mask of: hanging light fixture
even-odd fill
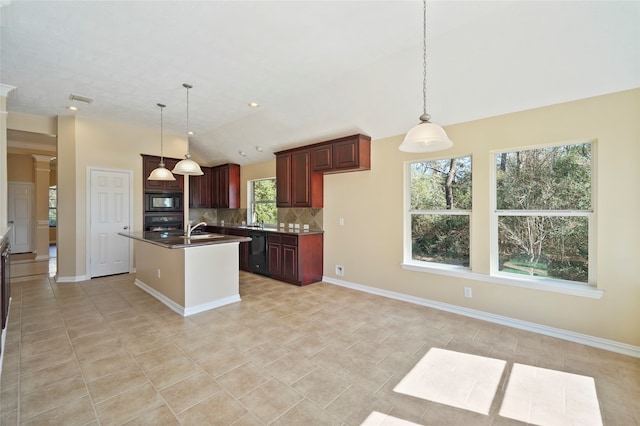
[[[424,18],[423,25],[423,113],[419,118],[421,123],[409,130],[399,148],[401,151],[417,153],[420,152],[430,152],[442,150],[452,147],[454,143],[449,139],[445,131],[439,126],[430,122],[430,116],[426,111],[426,0],[423,0],[423,14]]]
[[[161,115],[160,137],[161,143],[161,154],[159,166],[152,171],[147,179],[149,180],[170,181],[175,181],[175,177],[173,175],[165,166],[163,159],[163,110],[166,106],[166,105],[158,103],[157,106],[160,107]]]
[[[185,159],[181,160],[177,163],[172,171],[173,173],[181,175],[202,175],[204,174],[199,165],[195,161],[191,160],[191,156],[189,152],[189,139],[191,134],[189,130],[189,90],[194,86],[184,83],[183,85],[187,90],[187,151],[185,155]]]

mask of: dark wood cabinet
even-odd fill
[[[323,207],[323,178],[321,174],[312,172],[310,162],[311,154],[309,149],[297,149],[276,153],[276,174],[277,196],[277,207]]]
[[[8,238],[8,236],[4,236],[0,234],[0,299],[1,310],[0,308],[2,330],[6,327],[7,320],[9,309],[11,289],[10,284],[10,248]]]
[[[179,175],[174,175],[176,179],[175,181],[164,181],[148,180],[151,171],[158,167],[160,163],[160,157],[142,154],[143,160],[143,187],[145,192],[182,192],[183,188],[183,176]],[[164,157],[165,166],[168,170],[172,170],[179,160]]]
[[[218,208],[240,208],[240,166],[237,164],[226,164],[224,165],[211,168],[211,207]]]
[[[240,242],[239,245],[239,269],[244,271],[251,272],[249,261],[250,246],[251,242]],[[242,236],[246,237],[249,236],[249,231],[245,229],[231,228],[223,229],[224,233],[229,235]]]
[[[292,204],[291,199],[291,153],[286,153],[276,155],[276,201],[277,207],[291,207]]]
[[[299,234],[269,233],[267,242],[269,273],[272,278],[298,285],[306,285],[322,280],[323,266],[323,234]]]
[[[210,208],[212,205],[211,168],[205,167],[201,167],[204,174],[199,176],[189,176],[189,206],[193,208]]]
[[[324,174],[364,170],[370,170],[370,137],[362,134],[357,134],[309,146],[311,153],[311,168],[313,172],[320,172]]]

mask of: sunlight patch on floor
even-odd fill
[[[370,414],[360,426],[421,426],[415,423],[378,412],[375,411]]]
[[[461,353],[432,347],[427,353],[401,381],[394,389],[395,392],[401,393],[443,404],[483,414],[488,414],[498,386],[500,382],[506,361],[480,356]]]
[[[499,414],[501,416],[529,423],[548,426],[573,424],[585,426],[602,425],[601,415],[597,397],[594,379],[590,377],[525,365],[515,363],[512,370]]]

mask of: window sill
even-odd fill
[[[530,279],[523,279],[501,276],[497,276],[472,272],[468,268],[449,266],[426,266],[417,262],[403,262],[401,265],[403,269],[413,271],[430,273],[498,284],[530,289],[571,295],[595,299],[600,299],[604,295],[604,291],[585,285],[538,279],[534,280]]]

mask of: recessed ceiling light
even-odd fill
[[[240,150],[238,151],[239,155],[240,155],[244,157],[246,157],[246,153],[244,151]]]
[[[259,106],[259,104],[255,102],[249,102],[248,105],[249,106],[252,108],[258,108]]]
[[[263,152],[263,148],[259,146],[256,146],[255,149],[259,152]]]
[[[188,131],[188,133],[187,131],[188,135],[193,136],[196,134],[192,131]]]
[[[79,109],[78,107],[74,106],[67,106],[66,108],[69,110],[74,111],[78,111]]]

